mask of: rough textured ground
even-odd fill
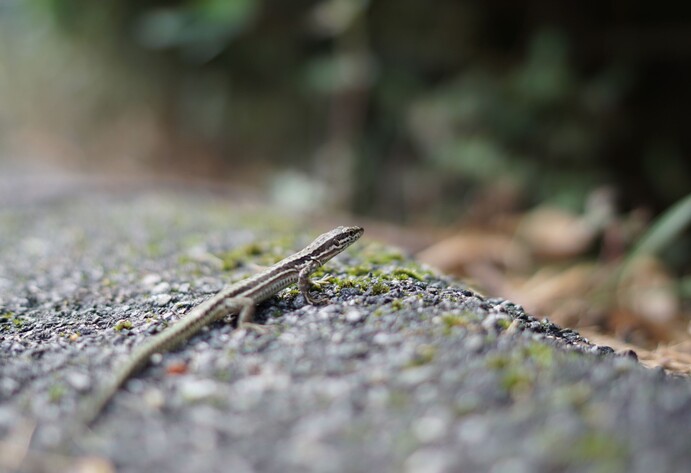
[[[295,290],[287,290],[259,306],[259,319],[271,329],[267,334],[243,333],[224,323],[216,324],[136,377],[119,393],[94,429],[76,438],[70,434],[80,409],[134,347],[228,283],[253,271],[244,261],[266,264],[299,248],[324,227],[308,232],[256,210],[240,210],[230,202],[209,197],[169,196],[110,197],[102,195],[47,199],[37,203],[8,202],[0,211],[0,470],[55,471],[80,468],[84,471],[327,472],[531,472],[535,471],[674,472],[691,470],[691,381],[642,368],[634,359],[588,343],[574,332],[533,318],[507,301],[479,297],[451,279],[431,273],[387,247],[363,240],[324,268],[332,280],[321,289],[331,302],[319,307],[309,306]]]

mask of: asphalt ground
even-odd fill
[[[577,333],[528,314],[507,300],[482,298],[457,281],[419,265],[399,251],[365,238],[328,264],[317,278],[330,276],[319,290],[329,301],[313,307],[292,287],[260,305],[256,318],[268,328],[265,334],[236,330],[232,323],[215,323],[137,375],[117,394],[93,429],[79,429],[79,413],[135,347],[223,287],[296,250],[326,228],[229,199],[205,194],[90,192],[30,200],[5,200],[0,210],[0,471],[172,472],[372,472],[672,472],[691,471],[691,380],[642,367],[631,353],[616,353],[607,347],[593,345]]]

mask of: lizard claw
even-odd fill
[[[249,322],[245,322],[238,325],[238,329],[242,329],[248,332],[252,331],[258,334],[263,335],[269,333],[269,329],[266,326]]]
[[[310,283],[313,286],[318,289],[322,289],[321,288],[324,284],[328,284],[331,280],[331,276],[330,275],[326,275],[321,278],[316,280],[311,280]]]
[[[312,296],[309,292],[305,292],[303,295],[305,298],[308,304],[313,305],[320,305],[326,302],[329,299],[326,297],[316,297]]]

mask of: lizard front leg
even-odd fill
[[[314,298],[309,292],[311,283],[309,276],[323,264],[319,261],[315,259],[298,272],[298,287],[301,293],[308,303],[312,305],[318,305],[324,302],[327,298]]]

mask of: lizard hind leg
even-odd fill
[[[236,297],[228,301],[227,306],[232,312],[239,311],[237,322],[237,328],[256,332],[262,334],[267,333],[267,328],[261,325],[253,323],[256,306],[254,300],[248,297]]]

